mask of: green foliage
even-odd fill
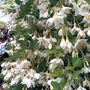
[[[28,2],[26,4],[27,8],[30,9],[32,4],[33,4],[33,0],[28,0]]]
[[[46,49],[41,52],[48,54],[49,54],[62,53],[63,53],[63,49],[62,48],[58,49],[54,48],[52,50]]]
[[[11,86],[12,87],[7,89],[9,90],[22,90],[23,86],[20,81],[14,86],[15,85]]]
[[[90,5],[90,0],[85,0],[89,5]]]
[[[55,88],[52,90],[60,90],[61,89],[59,84],[57,82],[53,81],[52,80],[51,85]]]
[[[84,70],[77,70],[79,71],[75,71],[72,75],[70,79],[70,84],[80,73]]]
[[[12,47],[10,43],[7,45],[7,50],[11,50]]]
[[[65,69],[65,71],[69,70],[73,70],[74,68],[71,66],[66,66]]]
[[[27,6],[23,4],[20,5],[20,9],[22,12],[26,12],[27,10]]]
[[[35,40],[31,42],[31,50],[35,50],[35,48],[37,45],[38,40]]]
[[[57,4],[58,0],[49,0],[52,5],[53,5]]]
[[[41,62],[38,68],[35,69],[37,73],[39,73],[46,70],[47,69],[46,64],[46,60],[45,60]]]
[[[62,85],[65,85],[67,81],[67,79],[66,75],[62,72],[60,71],[59,67],[57,67],[53,70],[55,71],[51,74],[53,77],[58,77],[62,78],[61,82],[58,84]]]
[[[77,66],[80,62],[81,58],[75,57],[72,59],[72,62],[73,68],[77,67]]]
[[[4,77],[1,73],[0,75],[0,79],[4,80]]]
[[[48,18],[45,18],[41,17],[37,19],[37,21],[41,21],[46,19]]]
[[[60,38],[58,34],[58,31],[53,31],[54,35],[53,37],[58,39],[59,38]]]
[[[15,3],[19,5],[23,2],[19,0],[15,0]]]

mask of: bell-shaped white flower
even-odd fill
[[[74,49],[72,53],[72,58],[76,57],[76,54]]]
[[[63,37],[60,43],[60,47],[63,49],[65,49],[66,45],[66,43]]]
[[[88,29],[87,34],[90,38],[90,29]]]
[[[50,42],[48,46],[49,50],[53,49],[52,48],[52,44]]]
[[[90,83],[86,78],[84,82],[83,80],[83,84],[84,88],[85,86],[89,86],[90,84]]]
[[[81,86],[80,86],[76,89],[79,90],[87,90]]]
[[[58,31],[58,35],[61,36],[62,36],[62,28]]]
[[[85,33],[81,30],[80,30],[77,36],[77,37],[81,38],[81,37],[85,38],[86,37]]]

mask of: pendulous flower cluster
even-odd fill
[[[27,90],[32,88],[32,89],[36,88],[38,90],[86,90],[90,89],[90,75],[89,77],[90,69],[90,38],[90,3],[86,0],[33,0],[15,0],[16,5],[14,6],[9,14],[11,20],[9,30],[10,28],[10,33],[14,33],[14,36],[12,40],[8,45],[7,52],[10,54],[9,58],[5,59],[7,61],[3,63],[0,65],[4,68],[3,69],[1,73],[4,77],[5,83],[1,86],[5,89],[12,88],[11,86],[15,85],[14,89],[15,88],[17,88],[17,84],[22,85],[22,86],[21,90]]]

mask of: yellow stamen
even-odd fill
[[[57,18],[56,21],[59,22],[59,18]]]
[[[87,19],[90,19],[90,15],[87,15]]]
[[[75,34],[76,30],[76,29],[74,29],[73,31]]]
[[[85,10],[88,11],[88,7],[85,7]]]
[[[26,65],[28,64],[24,63],[25,66],[28,66]]]
[[[42,13],[46,12],[44,11],[46,10],[42,10]]]
[[[71,9],[74,11],[77,9],[74,7]]]

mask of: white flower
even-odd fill
[[[46,9],[50,3],[49,1],[47,2],[42,3],[39,5],[37,5],[37,8],[41,10],[44,9]],[[42,0],[42,1],[43,1],[44,0]]]
[[[51,51],[52,48],[52,46],[51,42],[48,46],[48,47]]]
[[[62,19],[65,17],[61,16],[53,16],[54,20],[54,24],[56,29],[59,29],[61,26],[61,24],[64,24],[64,20]]]
[[[69,29],[70,32],[73,36],[74,34],[74,33],[80,30],[79,28],[74,25],[75,26],[71,29]]]
[[[77,37],[81,37],[80,38],[82,37],[85,38],[86,36],[84,32],[80,30],[77,36]]]
[[[6,89],[10,87],[9,86],[7,83],[3,83],[2,86],[2,88]]]
[[[62,13],[69,14],[71,12],[69,10],[72,8],[68,7],[63,7],[61,10]]]
[[[74,49],[72,53],[72,58],[76,57],[76,54]]]
[[[15,18],[18,18],[19,17],[19,13],[17,12],[15,13],[14,14]]]
[[[90,44],[87,43],[87,51],[90,51]]]
[[[4,80],[8,81],[7,80],[13,75],[12,73],[8,71],[9,72],[5,75]]]
[[[20,83],[23,84],[27,85],[27,88],[30,88],[32,84],[34,88],[35,86],[35,84],[33,80],[27,78],[23,78],[22,82]]]
[[[18,83],[18,80],[13,79],[15,80],[11,80],[10,86],[15,85]]]
[[[39,79],[41,76],[39,73],[35,73],[34,78]]]
[[[63,38],[60,43],[60,47],[63,49],[65,49],[66,45],[66,43],[64,39],[65,38]]]
[[[84,82],[83,80],[83,84],[84,88],[85,86],[89,86],[90,84],[90,83],[86,78]]]
[[[79,13],[79,7],[76,3],[72,3],[73,5],[73,6],[72,10],[75,11],[75,15],[76,17]]]
[[[30,67],[31,63],[29,61],[25,60],[23,61],[22,61],[20,65],[21,67],[22,68],[26,68],[24,67],[28,68],[29,65]]]
[[[89,26],[86,32],[89,37],[90,37],[90,28]]]
[[[40,13],[40,17],[47,18],[49,16],[48,11],[47,9],[43,9],[45,10],[40,10],[40,11],[39,15]]]
[[[4,67],[6,63],[7,62],[5,62],[1,64],[1,67]]]
[[[87,46],[87,42],[86,44],[87,39],[76,39],[76,41],[73,48],[76,48],[78,46],[82,48],[85,48],[83,47]]]
[[[15,8],[16,11],[19,11],[20,9],[20,5],[16,5]]]
[[[81,86],[80,86],[76,89],[79,90],[87,90]]]
[[[62,36],[62,28],[58,31],[58,35],[61,36]]]
[[[89,68],[85,66],[82,70],[85,72],[83,73],[89,73],[90,71],[90,69]]]
[[[9,43],[13,46],[16,46],[16,40],[12,41]]]
[[[10,19],[14,20],[15,19],[15,15],[12,13],[9,14]]]
[[[48,80],[47,84],[50,86],[50,90],[53,90],[53,86],[51,84],[52,81],[59,83],[60,83],[61,79],[62,78],[58,78],[54,79]]]
[[[9,70],[5,70],[1,72],[1,74],[6,75],[8,71]]]
[[[50,62],[50,69],[52,69],[53,70],[56,66],[57,68],[57,64],[64,65],[64,64],[63,60],[59,58],[54,58],[56,59],[52,59]]]
[[[86,23],[90,23],[90,13],[86,13],[83,19],[83,21],[88,22]]]

